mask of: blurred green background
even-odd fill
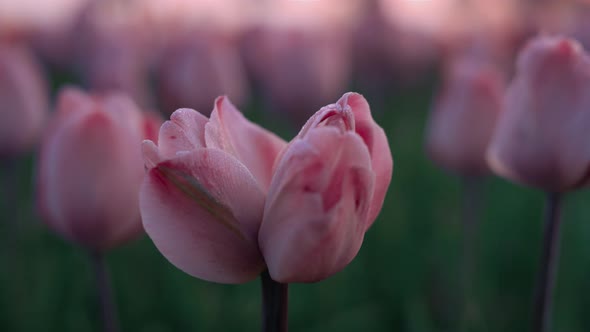
[[[490,178],[483,182],[483,201],[473,253],[475,266],[470,287],[463,283],[462,180],[440,170],[428,160],[423,149],[424,128],[437,78],[431,76],[411,86],[399,87],[386,98],[383,109],[373,109],[374,116],[387,133],[395,163],[392,182],[381,215],[366,235],[364,244],[356,259],[344,270],[331,278],[317,284],[295,284],[290,286],[290,331],[297,331],[523,331],[528,330],[535,277],[540,249],[544,204],[544,193],[520,187],[500,179]],[[34,213],[33,176],[35,161],[32,155],[17,161],[13,171],[2,170],[3,191],[0,230],[0,331],[98,331],[100,325],[94,291],[94,281],[87,255],[81,248],[73,247],[49,231]],[[167,262],[144,235],[138,240],[109,253],[108,258],[122,331],[164,332],[169,331],[255,331],[260,329],[260,286],[258,280],[242,285],[221,285],[205,282],[186,275]],[[554,310],[554,331],[590,331],[590,216],[589,209],[590,193],[581,191],[568,195],[565,203],[561,255]],[[244,110],[247,117],[287,138],[294,133],[279,116],[263,112],[257,100]],[[464,289],[468,289],[466,316],[461,304]],[[70,78],[55,78],[54,88]],[[14,190],[6,184],[11,182],[19,184]]]

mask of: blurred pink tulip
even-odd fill
[[[209,281],[224,283],[240,283],[255,278],[265,267],[257,242],[258,232],[262,218],[266,193],[271,181],[273,162],[286,143],[275,135],[248,121],[230,102],[226,97],[219,97],[209,119],[192,109],[182,109],[175,111],[160,130],[158,147],[151,141],[145,141],[143,147],[148,172],[140,193],[140,204],[144,227],[156,246],[170,262],[190,275]]]
[[[360,94],[346,93],[337,103],[326,106],[309,119],[298,135],[283,152],[277,161],[265,206],[263,219],[258,237],[261,250],[272,278],[280,283],[299,282],[316,282],[331,276],[344,268],[356,255],[360,248],[365,233],[379,213],[392,176],[393,162],[387,139],[383,130],[372,119],[368,103]]]
[[[439,51],[438,41],[431,35],[419,29],[412,29],[397,19],[391,19],[385,1],[372,0],[365,2],[365,10],[360,13],[359,18],[353,32],[354,45],[353,50],[354,62],[356,74],[361,81],[362,85],[368,89],[376,89],[379,85],[389,93],[391,89],[392,83],[411,83],[424,76],[424,74],[434,63]],[[415,22],[428,21],[416,19]],[[395,8],[396,13],[401,11]]]
[[[144,169],[142,165],[140,144],[142,139],[146,137],[146,129],[154,126],[153,122],[158,121],[151,117],[144,117],[135,104],[125,96],[119,95],[92,96],[72,88],[66,88],[59,95],[55,117],[48,130],[42,146],[38,169],[38,196],[41,213],[49,226],[64,237],[89,249],[97,251],[103,251],[119,245],[142,232],[138,201],[139,188],[144,175]]]
[[[303,123],[311,114],[310,110],[316,109],[336,98],[345,90],[349,81],[351,72],[350,61],[350,46],[346,38],[346,31],[326,28],[314,30],[295,27],[262,27],[248,35],[249,41],[246,51],[246,59],[272,106],[273,110],[291,116],[296,122]]]
[[[590,50],[590,2],[584,6],[580,6],[576,12],[576,15],[572,19],[572,25],[570,34],[584,46],[586,50]]]
[[[95,91],[106,92],[121,91],[127,93],[142,107],[146,107],[154,103],[148,88],[149,76],[149,66],[153,56],[148,50],[151,42],[150,29],[147,25],[138,2],[134,1],[114,0],[104,0],[102,1],[90,1],[77,18],[77,23],[71,42],[75,44],[77,61],[83,78],[90,88]]]
[[[504,90],[504,79],[502,73],[496,68],[491,65],[471,59],[457,59],[446,72],[444,82],[438,97],[435,102],[430,118],[427,131],[427,149],[432,159],[443,167],[464,175],[482,175],[489,172],[485,156],[487,147],[491,139],[497,118],[502,110],[502,102]]]
[[[40,67],[27,49],[14,45],[0,45],[0,155],[13,155],[27,150],[36,144],[43,127],[49,109],[46,83]]]
[[[559,37],[542,37],[534,39],[523,49],[518,58],[516,75],[507,92],[504,112],[500,118],[486,156],[490,166],[495,173],[517,182],[555,192],[568,191],[584,184],[589,180],[590,158],[590,71],[590,58],[576,41]]]
[[[181,107],[193,108],[207,115],[210,111],[210,106],[219,95],[226,94],[234,101],[240,104],[245,100],[247,87],[245,73],[232,37],[221,32],[207,31],[192,31],[182,32],[176,31],[176,35],[169,45],[165,46],[162,55],[157,71],[158,75],[158,91],[164,113],[170,113]]]

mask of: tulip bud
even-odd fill
[[[158,249],[173,264],[190,275],[209,281],[224,283],[241,283],[255,278],[264,268],[264,262],[259,250],[257,239],[264,207],[265,196],[271,180],[273,163],[279,152],[287,144],[279,138],[250,122],[239,113],[226,97],[219,97],[209,119],[192,109],[180,109],[171,114],[171,120],[164,123],[160,130],[158,147],[151,141],[145,141],[143,147],[145,160],[148,172],[140,193],[140,206],[144,227]]]
[[[282,283],[297,282],[316,282],[331,276],[344,268],[356,255],[360,248],[365,233],[379,213],[392,175],[393,163],[386,136],[382,128],[375,123],[371,116],[369,106],[363,96],[348,92],[337,103],[326,106],[310,118],[299,134],[282,153],[277,162],[265,205],[264,216],[258,239],[271,276],[275,280]]]
[[[452,65],[446,73],[445,82],[432,110],[427,132],[427,149],[432,159],[443,167],[464,175],[482,175],[489,172],[485,157],[486,149],[491,139],[497,118],[502,108],[504,85],[501,73],[494,67],[470,60],[463,60]]]
[[[143,19],[142,12],[138,2],[132,1],[107,0],[103,1],[90,1],[84,6],[77,19],[77,30],[75,35],[76,55],[79,69],[84,80],[94,90],[103,92],[122,91],[131,96],[140,106],[152,105],[151,95],[149,91],[148,82],[149,63],[152,52],[148,52],[150,38],[149,27]]]
[[[104,251],[116,246],[139,234],[142,230],[137,196],[144,172],[141,159],[140,142],[146,136],[145,129],[153,119],[145,119],[136,106],[130,99],[120,95],[91,96],[72,88],[66,88],[59,94],[56,114],[45,137],[42,145],[38,168],[38,197],[41,212],[49,227],[67,239],[95,251]]]
[[[508,89],[505,101],[505,111],[500,117],[487,153],[488,162],[495,173],[522,184],[541,188],[548,191],[561,192],[574,189],[586,183],[589,177],[590,161],[590,75],[590,59],[581,46],[574,40],[558,37],[536,37],[523,49],[518,58],[516,75]]]
[[[177,35],[174,41],[163,50],[163,55],[158,67],[158,90],[164,112],[169,113],[180,107],[190,107],[208,115],[211,103],[221,94],[226,93],[235,101],[239,103],[245,99],[247,87],[244,69],[230,36],[226,36],[219,32],[204,32],[190,30],[191,33],[176,31]]]
[[[337,97],[345,87],[351,73],[349,59],[350,48],[344,36],[344,31],[326,28],[309,30],[301,28],[289,27],[264,27],[250,36],[251,40],[246,57],[256,77],[260,82],[274,110],[288,115],[302,123],[312,114],[308,110],[314,110]]]
[[[0,155],[11,155],[19,153],[31,148],[36,142],[42,130],[48,110],[48,97],[46,91],[46,85],[41,73],[41,69],[27,50],[18,46],[0,45]]]

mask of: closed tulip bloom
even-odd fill
[[[271,181],[273,163],[279,152],[286,144],[283,140],[247,120],[230,102],[226,97],[219,97],[209,119],[193,109],[180,109],[171,114],[171,120],[164,123],[160,129],[158,145],[151,141],[145,141],[143,147],[145,160],[148,172],[140,193],[140,205],[144,227],[158,249],[170,262],[188,274],[209,281],[224,283],[240,283],[248,281],[259,275],[265,265],[259,250],[257,239],[264,208],[265,196]]]
[[[325,28],[321,29],[306,29],[294,27],[264,27],[254,33],[246,56],[255,76],[263,88],[274,110],[288,115],[301,125],[315,110],[338,97],[346,87],[351,74],[350,63],[350,48],[343,30]]]
[[[473,60],[461,59],[451,65],[446,74],[442,88],[434,104],[427,130],[427,149],[432,159],[446,169],[465,175],[482,175],[489,172],[485,156],[487,147],[493,134],[497,118],[501,112],[504,89],[503,75],[492,65]]]
[[[104,1],[90,1],[84,6],[76,19],[74,27],[76,31],[70,42],[75,45],[75,58],[83,80],[94,90],[102,92],[122,91],[128,94],[142,107],[153,104],[148,84],[149,66],[153,52],[148,51],[151,42],[150,27],[145,21],[138,1],[106,0]]]
[[[49,108],[46,90],[46,83],[42,75],[41,69],[32,56],[26,49],[18,46],[0,45],[0,155],[14,155],[30,149],[37,141],[43,128]]]
[[[208,115],[210,111],[210,106],[217,97],[224,93],[239,105],[245,99],[247,87],[244,69],[231,36],[227,36],[220,32],[211,32],[190,30],[190,32],[177,31],[175,40],[165,47],[158,68],[158,91],[164,112],[169,113],[181,107],[190,107]]]
[[[75,89],[67,88],[61,92],[58,98],[57,111],[43,142],[38,168],[38,194],[40,209],[44,219],[51,228],[64,237],[93,251],[104,251],[116,246],[139,234],[142,230],[139,211],[138,194],[144,172],[141,156],[141,141],[147,134],[145,130],[153,126],[153,117],[145,118],[134,103],[126,97],[120,95],[92,96]]]
[[[581,46],[574,40],[558,37],[537,37],[530,42],[519,55],[516,75],[508,89],[505,101],[505,110],[500,118],[487,154],[488,160],[493,171],[500,175],[519,183],[555,192],[562,192],[576,188],[584,184],[589,179],[590,159],[590,72],[590,59]]]
[[[346,93],[337,103],[326,106],[310,118],[298,135],[283,152],[277,162],[265,205],[264,216],[258,239],[271,277],[280,283],[320,281],[342,270],[356,255],[360,248],[365,233],[379,213],[392,175],[393,161],[385,133],[372,119],[368,103],[360,94]]]

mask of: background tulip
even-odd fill
[[[227,87],[223,88],[248,119],[290,140],[314,111],[336,100],[350,88],[363,93],[371,104],[372,115],[388,135],[391,149],[396,151],[396,179],[381,208],[380,218],[394,222],[378,222],[365,234],[363,248],[343,272],[319,284],[292,286],[291,329],[334,331],[528,331],[532,286],[530,277],[536,272],[540,238],[541,194],[494,177],[450,177],[433,166],[424,149],[424,127],[434,103],[433,87],[444,86],[449,60],[457,54],[500,66],[510,79],[514,74],[515,54],[529,37],[541,32],[574,36],[585,48],[589,1],[438,0],[434,1],[387,0],[330,0],[308,1],[276,0],[18,0],[0,0],[0,39],[25,44],[39,54],[48,83],[46,92],[53,101],[62,84],[80,84],[105,91],[116,87],[147,98],[148,109],[157,106],[168,115],[177,107],[192,107],[209,115],[214,97],[202,97],[218,83],[213,78],[201,79],[223,61],[225,51],[240,49],[229,57],[255,55],[246,62],[248,90],[242,101]],[[100,319],[89,292],[88,263],[80,248],[74,249],[38,221],[30,206],[35,193],[30,171],[38,168],[40,159],[31,156],[30,146],[0,157],[0,267],[0,331],[97,331]],[[147,236],[107,253],[112,269],[124,332],[170,330],[254,331],[260,328],[260,314],[255,305],[259,284],[252,282],[237,286],[198,281],[169,263]],[[590,317],[584,309],[590,304],[590,252],[587,248],[590,191],[580,190],[567,198],[567,223],[563,225],[564,255],[556,292],[554,331],[590,332]],[[164,70],[170,81],[187,82],[197,88],[169,84],[173,93],[187,97],[175,106],[167,106],[161,84]],[[464,221],[471,211],[481,222],[470,246],[465,243]],[[271,57],[289,66],[265,84],[262,77],[271,77]],[[274,85],[285,84],[287,75],[312,77],[283,91]],[[465,252],[473,257],[472,283],[463,278]],[[284,105],[273,103],[271,90],[296,96]],[[337,81],[332,95],[317,99],[325,81]],[[233,85],[244,78],[229,65],[223,67]],[[263,46],[263,39],[288,50],[282,53]],[[325,72],[343,64],[344,71],[336,75]],[[155,141],[161,128],[152,126],[150,137]],[[466,195],[472,188],[480,188],[478,196]],[[198,61],[200,52],[215,61]],[[210,101],[197,106],[199,97]],[[308,68],[321,68],[311,75]]]
[[[79,14],[76,24],[76,34],[70,37],[70,42],[76,46],[74,51],[78,65],[78,69],[85,83],[93,90],[103,92],[122,91],[129,95],[142,107],[148,107],[154,103],[149,90],[149,66],[152,59],[152,52],[148,48],[153,41],[149,37],[150,30],[138,1],[107,0],[105,1],[89,1]]]
[[[160,96],[163,112],[168,113],[182,107],[190,107],[208,115],[210,111],[210,106],[218,95],[226,94],[240,105],[246,98],[246,78],[242,63],[237,52],[236,45],[231,35],[215,31],[200,31],[194,28],[188,31],[177,31],[164,48],[161,61],[158,66],[158,91]]]
[[[142,165],[139,144],[146,135],[145,128],[149,128],[153,119],[146,120],[137,107],[131,100],[121,95],[92,96],[68,87],[61,92],[57,104],[57,111],[43,142],[38,169],[38,198],[43,218],[52,229],[64,237],[93,251],[104,251],[120,244],[140,233],[141,227],[137,195],[144,171]]]
[[[281,283],[320,281],[343,269],[356,255],[362,243],[365,232],[375,219],[380,209],[391,178],[393,164],[391,154],[384,131],[373,121],[368,104],[360,94],[347,93],[335,104],[328,105],[312,116],[296,138],[291,142],[278,161],[269,191],[259,236],[260,246],[272,278]]]
[[[144,142],[144,155],[148,173],[141,190],[140,203],[144,227],[156,246],[169,261],[190,275],[210,281],[225,283],[242,283],[254,278],[264,269],[264,263],[258,248],[257,237],[264,207],[265,196],[271,177],[274,160],[285,143],[275,135],[250,122],[239,113],[226,97],[221,97],[216,100],[210,119],[191,109],[180,109],[173,113],[170,120],[161,126],[158,147],[151,141]]]
[[[0,156],[12,155],[23,152],[31,148],[37,141],[42,131],[46,116],[49,111],[47,89],[42,70],[33,57],[25,47],[17,45],[0,43]]]
[[[505,111],[500,118],[487,155],[491,167],[498,174],[517,182],[551,191],[565,191],[578,187],[586,182],[590,165],[590,149],[587,142],[590,138],[590,59],[581,46],[575,41],[559,37],[538,37],[529,43],[519,55],[516,76],[508,89],[505,102]]]
[[[549,37],[541,36],[532,40],[519,55],[516,75],[507,92],[504,112],[500,119],[488,152],[488,159],[493,170],[498,174],[519,183],[540,188],[547,192],[547,213],[544,225],[544,235],[537,279],[532,324],[532,331],[549,331],[551,324],[553,293],[558,269],[562,194],[583,185],[588,181],[590,165],[590,149],[587,143],[590,139],[590,59],[578,42],[561,37]]]
[[[280,1],[270,2],[265,6],[260,6],[260,14],[245,35],[247,39],[243,42],[245,59],[255,82],[260,85],[263,95],[272,110],[280,114],[287,114],[297,129],[317,109],[336,98],[346,90],[351,74],[351,43],[346,37],[350,29],[351,15],[356,7],[357,1],[340,2],[332,0],[299,2],[289,1]]]
[[[481,175],[488,172],[487,163],[485,157],[486,150],[495,128],[496,120],[501,111],[504,88],[503,75],[493,65],[473,59],[465,58],[460,58],[450,65],[445,73],[446,77],[440,90],[431,112],[427,133],[427,148],[432,159],[443,167],[465,175]]]

